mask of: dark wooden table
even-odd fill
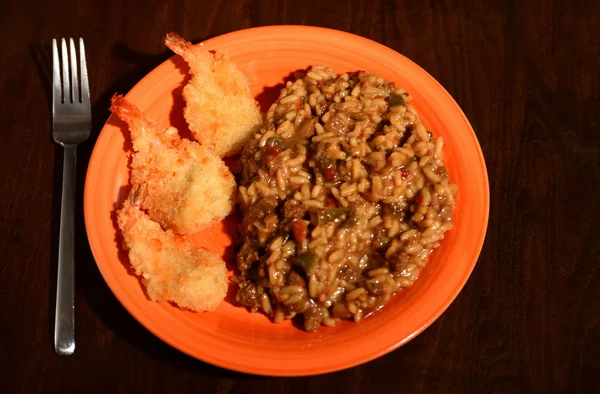
[[[286,6],[272,1],[52,1],[5,0],[0,5],[0,121],[0,197],[2,204],[0,211],[0,391],[4,393],[169,393],[402,393],[497,393],[600,392],[600,207],[600,2],[596,1],[360,1],[295,1]],[[81,36],[86,39],[93,109],[93,137],[79,148],[79,211],[87,162],[96,137],[108,115],[109,97],[115,92],[127,92],[138,80],[172,54],[160,42],[165,32],[176,31],[195,42],[223,33],[268,24],[304,24],[330,27],[362,35],[399,51],[423,67],[447,88],[472,122],[487,161],[491,192],[491,208],[488,234],[478,264],[461,294],[433,325],[407,345],[370,363],[337,373],[297,379],[259,377],[226,371],[190,358],[164,344],[136,322],[115,299],[98,272],[88,246],[81,212],[78,216],[76,295],[77,351],[73,357],[56,357],[52,343],[62,151],[50,141],[49,44],[53,37]]]

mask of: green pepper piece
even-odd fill
[[[342,225],[343,228],[350,228],[354,226],[358,221],[358,219],[354,216],[349,216],[346,220]]]
[[[316,268],[316,263],[318,259],[314,253],[310,252],[304,252],[293,258],[291,260],[292,263],[299,266],[310,276]]]
[[[331,208],[323,210],[319,212],[319,224],[326,224],[330,222],[335,221],[348,212],[348,208],[344,207],[338,207],[336,208]]]
[[[399,94],[391,94],[388,101],[390,106],[392,106],[405,105],[405,101],[403,96]]]
[[[285,141],[280,137],[271,137],[266,141],[266,145],[272,147],[277,147],[281,149],[281,150],[285,150],[286,149],[285,145]]]
[[[352,118],[352,119],[357,122],[361,122],[367,120],[368,118],[368,116],[362,113],[358,113],[360,114],[353,115]]]

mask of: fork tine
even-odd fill
[[[61,60],[62,66],[62,75],[63,97],[63,103],[67,103],[70,102],[70,94],[69,71],[69,61],[66,42],[64,38],[62,40],[61,38],[62,56]]]
[[[82,38],[80,38],[79,41],[80,65],[81,79],[81,102],[85,104],[89,105],[90,101],[90,96],[88,76],[85,51],[84,42]]]
[[[52,97],[53,103],[53,107],[56,103],[60,103],[62,99],[62,92],[60,72],[61,72],[60,68],[59,55],[57,43],[56,39],[52,39],[53,61],[53,93]]]
[[[71,95],[71,99],[73,103],[79,103],[80,99],[78,82],[77,61],[77,56],[74,43],[74,41],[71,37],[69,40],[70,58],[71,67],[70,71],[71,75],[71,88],[72,86]]]

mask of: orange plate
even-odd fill
[[[85,187],[84,208],[87,233],[96,262],[105,280],[118,299],[137,320],[165,342],[195,358],[226,368],[253,374],[291,376],[319,374],[346,368],[372,360],[404,344],[428,327],[450,304],[464,285],[476,263],[486,232],[489,207],[488,179],[483,156],[474,132],[459,106],[439,83],[417,65],[389,48],[364,38],[343,32],[321,28],[294,26],[275,26],[244,30],[216,37],[199,44],[210,50],[226,50],[249,80],[253,91],[265,111],[278,95],[283,82],[294,71],[315,64],[327,65],[338,72],[368,70],[396,83],[413,94],[413,103],[426,127],[444,138],[445,158],[451,181],[458,184],[459,192],[453,229],[435,252],[414,286],[399,293],[381,310],[360,323],[344,322],[334,328],[322,327],[315,333],[306,333],[289,323],[274,324],[261,314],[252,314],[230,303],[231,294],[214,313],[193,313],[181,310],[167,303],[156,303],[148,300],[137,278],[129,274],[127,257],[119,249],[114,212],[126,194],[129,176],[127,166],[130,145],[128,129],[114,115],[109,118],[98,139],[90,161]],[[145,113],[162,124],[185,128],[182,112],[181,88],[188,68],[179,57],[174,57],[159,66],[139,82],[126,96]],[[195,242],[225,256],[229,264],[235,264],[229,247],[234,239],[239,218],[233,216],[193,237]]]

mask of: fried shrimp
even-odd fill
[[[165,45],[182,57],[189,64],[192,77],[189,83],[183,88],[183,97],[187,104],[184,113],[187,122],[193,135],[201,144],[210,148],[220,157],[233,155],[240,152],[244,143],[253,132],[260,126],[262,119],[258,104],[252,96],[247,79],[230,59],[222,52],[211,53],[198,46],[194,46],[176,34],[170,32],[165,39]]]
[[[165,231],[140,208],[147,195],[147,186],[142,184],[133,187],[128,200],[124,202],[122,209],[117,212],[117,221],[123,237],[123,249],[128,252],[131,264],[137,275],[141,276],[148,295],[154,301],[170,301],[182,308],[198,311],[214,311],[225,297],[228,285],[226,265],[216,254],[194,246],[187,238],[175,234],[170,230]]]
[[[191,234],[225,217],[230,213],[235,200],[236,184],[233,176],[223,161],[207,148],[195,142],[180,138],[176,129],[172,127],[164,128],[146,118],[138,108],[118,94],[112,97],[111,111],[116,114],[129,125],[134,150],[131,166],[131,182],[133,186],[146,184],[146,196],[141,207],[147,211],[150,218],[165,229],[170,229],[179,234]]]

